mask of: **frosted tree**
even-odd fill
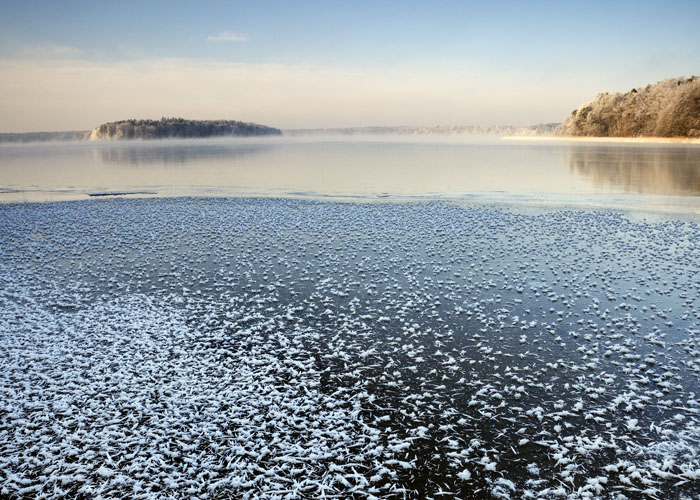
[[[700,77],[668,79],[653,85],[649,85],[642,89],[633,89],[625,94],[615,93],[601,93],[591,102],[573,111],[557,131],[560,135],[629,137],[646,136],[671,137],[700,137]]]

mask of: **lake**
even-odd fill
[[[0,225],[0,494],[16,498],[51,497],[304,499],[309,498],[496,498],[699,498],[700,489],[700,226],[698,219],[698,148],[693,146],[501,141],[306,139],[44,144],[0,147],[1,196]],[[58,203],[20,203],[26,200],[64,200]]]
[[[170,140],[141,142],[63,143],[0,146],[0,201],[36,201],[82,199],[90,195],[114,192],[139,192],[143,196],[172,196],[195,195],[216,196],[249,195],[310,197],[352,197],[363,198],[396,197],[461,198],[495,200],[568,203],[599,206],[632,205],[661,210],[669,209],[696,213],[700,191],[700,145],[582,143],[506,140],[490,137],[448,138],[296,137],[288,138],[186,140]]]

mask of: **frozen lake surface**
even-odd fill
[[[12,498],[447,498],[698,498],[700,492],[700,227],[696,218],[627,216],[618,211],[460,204],[446,201],[343,202],[263,198],[101,199],[40,204],[3,204],[0,213],[0,495]],[[625,182],[598,188],[574,162],[567,175],[581,177],[575,186],[623,191]],[[694,196],[677,190],[698,188],[677,182],[671,195]],[[117,161],[117,172],[130,167],[129,161]]]

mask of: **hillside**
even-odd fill
[[[616,93],[601,93],[591,102],[572,112],[557,130],[557,135],[611,137],[700,137],[700,77],[667,79],[654,85],[649,85],[644,88],[633,89],[624,94]]]
[[[126,120],[107,123],[101,125],[92,130],[86,137],[90,140],[148,139],[177,138],[194,138],[228,136],[252,136],[279,135],[283,133],[278,129],[257,124],[226,120],[209,120],[201,121],[178,118],[163,118],[159,120]]]

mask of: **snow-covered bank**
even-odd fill
[[[674,137],[606,137],[584,136],[505,136],[501,139],[512,141],[536,141],[559,142],[582,142],[621,143],[644,144],[700,144],[700,138]]]
[[[0,217],[0,492],[7,497],[235,498],[416,498],[453,496],[460,498],[691,498],[699,493],[700,288],[697,284],[700,228],[695,222],[630,220],[612,211],[509,211],[439,202],[397,203],[348,203],[269,199],[142,199],[3,205]]]

